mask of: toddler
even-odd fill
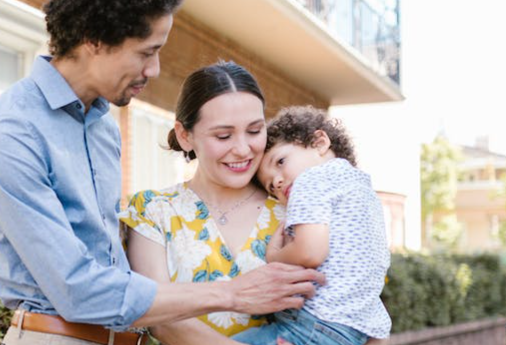
[[[248,330],[235,336],[234,340],[254,345],[275,344],[278,337],[297,345],[314,344],[325,345],[329,344],[362,345],[370,338],[388,338],[391,326],[391,320],[380,298],[386,273],[390,263],[390,256],[386,241],[381,203],[371,185],[369,176],[357,168],[353,146],[342,125],[335,119],[330,119],[325,111],[308,106],[284,108],[269,124],[266,152],[256,177],[267,191],[287,205],[286,224],[273,235],[267,248],[266,257],[268,262],[281,262],[315,268],[326,275],[327,285],[318,287],[315,296],[307,300],[302,310],[288,310],[275,314],[275,323]]]

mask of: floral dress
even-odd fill
[[[245,243],[234,259],[204,202],[184,183],[161,191],[150,190],[138,193],[132,199],[128,208],[120,216],[121,221],[140,234],[166,247],[168,268],[171,282],[196,282],[227,281],[265,264],[265,256],[266,246],[284,216],[284,208],[276,199],[268,197],[254,227]],[[264,317],[233,312],[216,312],[198,317],[200,320],[226,336],[230,336],[251,327],[258,326],[265,322]]]

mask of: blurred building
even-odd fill
[[[215,62],[219,59],[232,60],[245,66],[257,77],[267,99],[267,116],[272,116],[280,107],[295,104],[310,104],[325,108],[335,105],[350,105],[403,100],[399,85],[400,77],[399,0],[186,0],[176,17],[169,42],[161,51],[161,76],[152,82],[130,106],[112,110],[121,128],[123,143],[123,193],[125,197],[133,192],[148,188],[161,188],[182,180],[191,173],[181,158],[163,150],[166,136],[174,121],[173,112],[180,85],[185,77],[196,68]],[[44,31],[45,24],[40,9],[45,0],[0,0],[0,91],[29,72],[31,63],[35,55],[46,50],[47,37]],[[403,199],[390,196],[385,198],[385,207],[395,204],[396,211],[402,209]],[[389,224],[403,224],[397,211],[389,219]]]
[[[460,248],[470,251],[497,250],[502,247],[499,238],[500,223],[506,221],[506,198],[497,196],[500,192],[505,190],[504,183],[501,178],[506,175],[506,155],[490,152],[488,145],[488,138],[482,137],[477,139],[475,146],[461,146],[464,159],[460,165],[461,177],[458,186],[456,200],[456,212],[458,221],[463,227],[463,234],[460,243]]]

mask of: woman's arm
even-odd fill
[[[308,268],[315,268],[322,264],[328,255],[329,249],[329,226],[326,224],[300,224],[294,226],[295,235],[294,239],[283,246],[284,227],[280,227],[272,237],[267,248],[266,256],[267,262],[280,262],[295,265],[299,265]]]
[[[171,283],[168,272],[166,251],[164,247],[157,243],[148,239],[129,228],[128,231],[128,245],[127,252],[130,263],[133,270],[154,280],[161,284]],[[218,344],[231,345],[242,344],[224,336],[196,318],[193,318],[168,324],[163,324],[149,328],[153,335],[164,344],[169,345]]]

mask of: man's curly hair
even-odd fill
[[[312,146],[317,138],[316,131],[321,130],[327,134],[330,140],[331,144],[330,148],[338,158],[346,159],[352,166],[357,166],[356,158],[352,141],[348,135],[341,121],[335,118],[330,118],[327,111],[309,106],[292,106],[281,109],[276,116],[268,123],[267,130],[267,139],[266,152],[270,150],[274,145],[281,143],[295,144],[307,147]]]
[[[121,44],[128,38],[147,38],[151,33],[150,21],[174,12],[183,0],[57,0],[51,0],[42,7],[46,15],[46,27],[50,36],[49,51],[54,57],[65,57],[70,55],[73,49],[86,41],[97,43],[101,42],[110,46],[117,46]]]

